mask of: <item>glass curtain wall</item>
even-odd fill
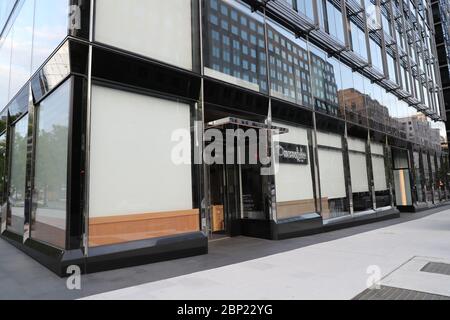
[[[307,38],[298,37],[292,32],[267,18],[267,46],[268,56],[264,56],[264,17],[252,11],[240,1],[221,1],[217,0],[206,3],[206,16],[204,20],[205,65],[206,75],[224,81],[252,90],[269,94],[274,98],[286,101],[307,108],[313,108],[317,112],[344,119],[348,122],[399,138],[423,145],[429,143],[423,140],[428,134],[423,130],[422,115],[417,114],[416,110],[358,72],[354,72],[346,65],[310,43]],[[368,58],[367,45],[371,48],[372,65],[381,72],[385,71],[391,81],[403,85],[404,90],[410,90],[411,86],[409,79],[410,75],[403,61],[397,61],[395,51],[389,51],[386,56],[387,70],[384,70],[384,59],[382,49],[378,42],[376,28],[382,22],[386,27],[386,35],[392,37],[395,31],[399,37],[399,45],[407,47],[399,24],[391,19],[389,10],[383,7],[381,17],[377,12],[375,1],[364,0],[371,30],[370,43],[366,44],[366,35],[358,15],[349,16],[349,27],[351,46],[354,52],[364,59]],[[374,173],[374,184],[378,207],[385,207],[390,204],[389,183],[386,172],[387,165],[382,160],[384,156],[384,147],[375,144],[371,147],[377,150],[372,156],[372,168],[367,168],[368,161],[362,161],[361,157],[366,151],[358,147],[351,151],[350,162],[359,163],[358,167],[366,175],[368,169]],[[331,1],[317,1],[317,6],[320,26],[337,40],[343,41],[342,17],[339,8]],[[356,201],[356,211],[371,209],[374,205],[370,194],[370,184],[368,178],[353,182]],[[295,10],[307,16],[313,17],[312,10],[308,10],[310,1],[285,1]],[[337,208],[336,212],[346,212],[348,208],[347,204],[327,206]],[[331,195],[332,199],[346,198],[346,192],[341,192],[338,197]],[[331,147],[341,150],[343,145]],[[352,176],[360,176],[359,172],[353,172]],[[270,69],[265,69],[265,58]],[[401,64],[399,73],[397,63]]]
[[[308,47],[309,48],[311,61],[311,86],[314,99],[315,111],[323,113],[336,117],[344,118],[345,116],[342,110],[339,106],[339,94],[343,88],[340,65],[339,61],[334,58],[329,58],[325,52],[310,44]]]
[[[25,84],[33,73],[37,70],[64,39],[68,32],[68,20],[69,0],[25,0],[18,2],[13,15],[14,19],[10,20],[0,40],[0,69],[1,73],[0,82],[0,110],[10,101]]]
[[[269,69],[269,79],[271,84],[270,95],[276,98],[289,101],[303,106],[307,108],[312,108],[312,103],[310,73],[310,59],[306,42],[300,38],[296,38],[294,34],[275,23],[267,21],[268,35]]]
[[[212,0],[203,2],[203,20],[204,72],[206,76],[213,78],[255,91],[264,93],[268,92],[264,20],[260,13],[252,13],[251,9],[241,2],[231,1]],[[272,30],[271,35],[273,40],[271,49],[273,62],[281,69],[290,67],[292,72],[293,60],[293,55],[289,63],[286,53],[286,47],[288,43],[280,34]],[[295,100],[294,80],[290,79],[282,77],[278,78],[280,85],[285,86],[281,90],[282,94],[286,93]],[[282,54],[281,40],[285,48]],[[277,48],[273,47],[274,42],[278,44]]]

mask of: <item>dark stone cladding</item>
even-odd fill
[[[86,274],[152,263],[173,259],[178,259],[208,253],[208,241],[205,235],[200,232],[191,233],[173,236],[136,241],[121,244],[95,247],[90,249],[88,257],[85,257],[81,249],[73,250],[63,250],[51,247],[28,238],[23,244],[21,238],[10,232],[7,231],[0,236],[5,240],[37,261],[59,276],[64,277],[70,276],[67,272],[69,266],[78,266],[82,273]]]

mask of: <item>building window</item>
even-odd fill
[[[6,140],[6,132],[0,135],[0,200],[2,207],[6,198],[5,181],[5,172],[6,174],[5,167],[6,155],[7,151]]]
[[[188,104],[97,86],[93,86],[90,171],[90,195],[89,199],[90,229],[89,245],[95,246],[168,236],[199,231],[199,209],[193,207],[193,186],[191,160],[191,108]],[[180,151],[175,154],[174,148],[178,146]]]
[[[66,229],[67,181],[68,140],[69,134],[70,85],[72,81],[68,81],[39,104],[36,110],[36,146],[33,200],[35,210],[35,219],[32,224],[31,237],[38,240],[63,248],[65,247]]]
[[[368,171],[366,153],[366,141],[360,139],[348,138],[349,158],[349,163],[353,196],[353,204],[355,212],[373,209],[373,205],[368,180]]]
[[[288,126],[284,124],[274,124],[289,129],[289,133],[280,135],[281,146],[288,144],[293,148],[298,148],[302,147],[306,153],[305,155],[307,159],[305,163],[301,164],[280,163],[275,179],[276,183],[277,205],[277,216],[278,220],[294,218],[304,214],[316,212],[311,172],[311,165],[309,155],[308,130],[298,127]]]
[[[13,126],[11,128],[11,148],[10,153],[11,157],[10,164],[11,162],[9,185],[9,193],[8,197],[9,201],[9,211],[7,223],[7,229],[22,236],[24,232],[24,215],[26,196],[26,187],[25,183],[26,179],[27,144],[28,128],[28,115],[26,115]]]
[[[342,216],[348,215],[349,211],[346,187],[344,165],[344,160],[342,146],[342,137],[338,135],[322,132],[317,132],[318,153],[320,176],[322,211],[322,216],[325,220]]]
[[[124,1],[120,0],[97,0],[95,10],[96,14],[95,21],[95,40],[110,45],[135,53],[139,54],[183,68],[192,70],[192,26],[191,1],[181,0],[162,1],[156,0],[149,0],[145,1],[135,0]],[[214,25],[218,16],[211,16],[211,21]]]

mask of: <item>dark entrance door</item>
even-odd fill
[[[209,166],[211,211],[209,222],[210,236],[213,240],[219,237],[254,234],[256,232],[248,232],[250,224],[257,229],[261,227],[266,229],[270,221],[269,215],[273,190],[267,186],[274,184],[269,176],[262,175],[262,166],[259,158],[260,136],[258,130],[268,130],[266,124],[233,118],[226,118],[208,123],[209,128],[221,129],[223,139],[222,143],[223,154],[227,155],[230,151],[234,156],[234,161],[230,161],[230,157],[224,156],[224,164],[214,164]],[[229,143],[226,129],[256,130],[257,134],[251,139],[247,137],[241,149],[240,143]],[[279,131],[287,129],[271,127]]]

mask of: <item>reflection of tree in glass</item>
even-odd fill
[[[4,189],[4,183],[5,165],[6,145],[6,134],[4,134],[0,139],[0,200],[3,201]]]
[[[48,132],[40,129],[37,138],[35,182],[35,188],[38,198],[38,206],[53,207],[62,200],[65,200],[66,195],[67,177],[67,148],[68,130],[67,126],[53,125],[52,130]]]
[[[25,177],[26,171],[27,137],[21,134],[16,128],[14,135],[12,149],[11,182],[10,180],[11,186],[10,188],[11,192],[11,197],[16,201],[20,201],[24,199],[25,193]],[[21,205],[18,202],[17,205]]]

